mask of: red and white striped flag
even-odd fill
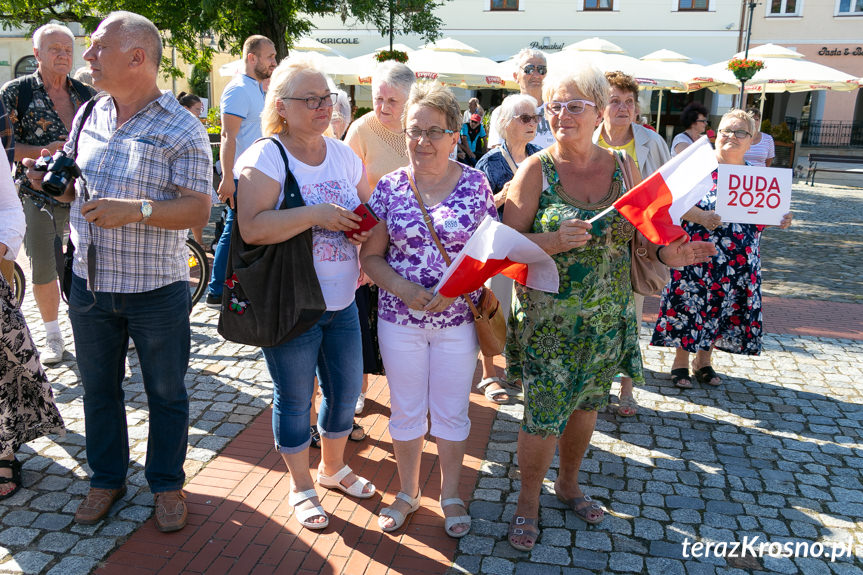
[[[530,288],[557,294],[559,287],[559,278],[556,264],[539,246],[514,229],[502,224],[487,216],[468,241],[460,253],[452,262],[436,287],[436,291],[447,297],[454,297],[477,290],[490,278],[500,273]]]
[[[613,205],[615,209],[635,226],[650,241],[655,244],[667,244],[686,234],[679,225],[682,216],[700,200],[709,190],[712,185],[712,173],[718,166],[714,151],[705,135],[695,142],[617,200]]]

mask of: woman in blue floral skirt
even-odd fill
[[[690,353],[696,354],[692,364],[694,378],[701,383],[715,386],[720,384],[720,378],[711,365],[711,355],[714,348],[731,353],[756,356],[761,353],[763,328],[761,290],[760,238],[763,227],[749,224],[724,223],[715,211],[717,171],[713,171],[713,188],[702,200],[684,216],[683,226],[693,241],[709,241],[715,244],[718,254],[707,262],[671,270],[671,279],[661,295],[661,308],[651,342],[655,346],[676,347],[677,351],[671,372],[673,383],[682,388],[693,387],[688,365]],[[720,164],[744,164],[743,156],[749,148],[755,128],[753,119],[742,110],[731,110],[721,119],[716,142],[716,156]],[[787,228],[793,219],[791,213],[784,215],[780,228]]]

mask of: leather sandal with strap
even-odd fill
[[[21,463],[14,458],[10,460],[0,460],[0,468],[11,469],[11,477],[0,477],[0,485],[12,483],[16,486],[13,489],[1,495],[0,496],[0,501],[11,497],[21,489],[22,485]]]
[[[379,525],[384,532],[392,532],[400,528],[405,522],[408,516],[418,510],[420,506],[421,495],[420,491],[414,499],[403,492],[399,492],[396,497],[407,503],[409,506],[408,512],[404,513],[392,507],[385,508],[380,511]],[[388,527],[381,525],[380,520],[383,517],[389,517],[394,520],[394,524]]]
[[[471,517],[468,513],[467,515],[445,517],[445,531],[450,537],[457,538],[463,537],[469,533],[472,521]],[[440,501],[441,510],[445,515],[444,507],[452,505],[456,505],[467,508],[463,500],[459,498],[448,498]],[[468,528],[461,532],[457,532],[452,529],[455,525],[467,525]]]
[[[540,532],[537,524],[538,518],[529,519],[522,516],[513,516],[508,528],[508,543],[515,549],[521,551],[531,551],[535,545],[539,537]],[[529,543],[516,543],[513,538],[524,536],[530,538]]]
[[[297,492],[291,491],[289,497],[289,503],[294,509],[294,514],[299,523],[305,527],[312,530],[318,530],[326,528],[329,523],[329,518],[320,503],[316,506],[301,510],[297,508],[301,503],[319,497],[315,489],[310,489],[302,492]],[[320,516],[324,517],[325,521],[319,523],[308,521],[312,518]]]
[[[332,476],[328,476],[324,474],[321,467],[319,467],[317,481],[319,485],[328,489],[335,489],[357,498],[364,499],[371,498],[375,493],[375,486],[364,478],[357,476],[357,479],[350,486],[346,487],[340,482],[352,472],[350,467],[345,465],[342,469]],[[369,486],[369,492],[364,491],[366,486]]]
[[[477,384],[477,389],[483,392],[487,400],[499,404],[506,404],[510,399],[509,394],[502,380],[497,377],[490,377],[482,380]],[[498,384],[499,388],[497,389],[490,389],[490,385],[494,383]],[[506,396],[505,399],[499,396]]]

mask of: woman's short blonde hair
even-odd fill
[[[272,74],[263,109],[261,113],[261,129],[263,137],[267,137],[278,134],[289,134],[289,121],[278,113],[277,100],[291,97],[295,92],[300,80],[308,73],[318,74],[327,82],[331,92],[336,92],[333,82],[319,69],[310,60],[283,60],[276,68]]]
[[[449,89],[436,82],[417,82],[412,87],[402,115],[402,127],[406,128],[407,115],[410,108],[415,105],[422,107],[427,107],[438,111],[444,115],[448,129],[458,133],[461,126],[462,115],[458,101]]]
[[[512,120],[516,110],[522,107],[526,104],[530,106],[535,114],[538,103],[534,97],[526,94],[516,94],[505,97],[498,109],[499,111],[496,116],[495,128],[502,139],[505,139],[506,128]]]
[[[563,71],[551,74],[545,78],[542,88],[542,94],[544,102],[550,102],[554,93],[561,88],[569,86],[573,87],[587,98],[595,103],[597,109],[600,113],[606,107],[610,92],[609,84],[604,74],[592,65],[584,64],[579,64],[574,67]]]
[[[753,117],[742,109],[732,109],[725,113],[722,117],[719,124],[720,126],[728,119],[737,119],[745,122],[747,126],[747,130],[750,134],[754,134],[756,130],[756,122]]]

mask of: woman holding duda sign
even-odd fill
[[[650,345],[677,348],[671,372],[673,384],[682,388],[692,387],[689,365],[690,353],[696,353],[692,365],[694,378],[700,383],[715,386],[720,385],[720,378],[712,366],[712,350],[717,349],[735,354],[759,355],[762,348],[763,321],[762,317],[760,243],[762,226],[752,224],[724,223],[715,211],[717,171],[713,171],[713,187],[699,203],[683,216],[683,227],[693,241],[709,241],[715,243],[717,254],[706,262],[671,270],[671,279],[662,292],[660,312]],[[745,165],[744,156],[749,149],[756,127],[753,118],[741,110],[734,109],[725,114],[720,123],[716,141],[716,156],[719,163]],[[787,213],[778,227],[785,229],[792,223],[792,213]]]

